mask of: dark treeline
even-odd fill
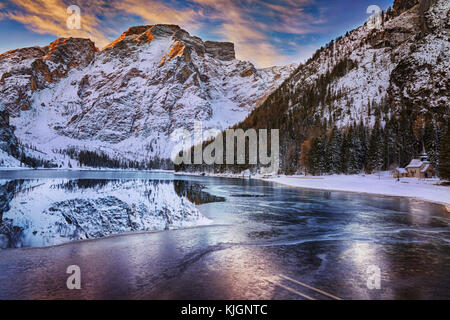
[[[433,121],[426,121],[416,128],[405,117],[398,119],[392,119],[383,126],[380,125],[380,120],[376,121],[375,125],[370,129],[362,124],[353,124],[347,127],[339,129],[334,127],[322,134],[304,141],[302,145],[299,166],[306,172],[314,175],[329,174],[355,174],[363,172],[370,173],[407,166],[410,161],[417,156],[424,147],[434,168],[440,169],[449,160],[439,156],[445,156],[441,151],[449,141],[445,139],[445,134],[448,129],[438,126]]]
[[[54,168],[58,167],[58,166],[50,161],[42,159],[43,158],[36,158],[28,155],[24,152],[21,152],[19,157],[18,158],[20,162],[26,166],[36,169],[37,168]]]
[[[445,125],[439,125],[434,121],[420,117],[413,124],[405,112],[398,118],[392,118],[382,125],[378,118],[372,126],[365,125],[361,122],[340,128],[334,126],[330,127],[325,123],[320,127],[316,127],[312,131],[316,133],[301,142],[297,153],[297,148],[288,148],[284,145],[279,145],[282,151],[280,155],[281,172],[287,174],[302,173],[315,175],[372,173],[407,166],[412,159],[419,156],[424,147],[431,163],[438,171],[442,178],[450,179],[450,135],[449,122]],[[181,164],[174,167],[178,171],[228,173],[240,173],[248,168],[255,173],[261,169],[261,165],[248,165],[248,139],[246,139],[245,159],[247,164],[237,164],[237,155],[236,144],[234,145],[235,151],[234,164],[227,165],[225,157],[226,152],[225,137],[224,133],[223,144],[224,155],[223,164],[208,165],[204,164]],[[194,163],[194,148],[191,148],[191,163]],[[211,141],[202,144],[203,150]],[[270,144],[267,150],[271,150]]]
[[[366,108],[359,116],[359,120],[352,120],[344,126],[337,127],[337,121],[347,116],[344,109],[335,105],[335,101],[350,94],[333,87],[333,82],[357,66],[357,63],[349,59],[343,59],[335,64],[333,68],[309,84],[294,85],[296,79],[287,80],[242,122],[232,129],[280,129],[280,172],[286,174],[305,173],[318,175],[339,173],[352,174],[363,172],[371,173],[376,171],[405,166],[425,148],[433,165],[441,174],[441,178],[446,178],[444,171],[450,161],[449,152],[440,152],[448,149],[448,134],[449,108],[433,108],[423,104],[419,106],[406,100],[402,105],[394,104],[389,91],[380,102],[368,101]],[[201,171],[239,173],[247,169],[257,172],[260,166],[242,165],[190,165],[182,164],[174,168],[179,171]],[[312,66],[303,65],[293,77],[304,72],[311,72]],[[348,99],[349,106],[353,104],[352,99]]]
[[[74,148],[70,148],[65,150],[60,150],[60,154],[65,154],[77,161],[80,167],[85,166],[95,168],[109,168],[130,169],[147,170],[158,169],[173,170],[173,163],[168,159],[163,159],[156,157],[146,161],[134,161],[126,159],[120,159],[112,158],[103,152],[99,152],[83,150],[80,151]]]
[[[32,150],[36,154],[40,153],[38,152],[36,148],[27,144],[22,144],[18,143],[17,152],[13,155],[24,165],[35,169],[38,168],[54,168],[58,167],[57,164],[51,162],[51,161],[43,159],[44,158],[33,156],[35,155],[30,155],[26,150]]]

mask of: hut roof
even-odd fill
[[[423,162],[417,159],[413,159],[410,163],[406,168],[420,168],[423,164]]]

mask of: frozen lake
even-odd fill
[[[285,276],[344,299],[450,299],[450,214],[440,205],[409,199],[291,188],[262,181],[184,176],[177,176],[170,173],[91,171],[26,170],[22,171],[0,171],[0,205],[4,236],[9,248],[0,251],[0,299],[72,298],[111,299],[290,299],[321,298],[325,297]],[[68,290],[66,269],[69,265],[77,265],[81,268],[82,290]],[[367,282],[374,267],[381,271],[380,289],[368,289]]]

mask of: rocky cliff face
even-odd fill
[[[444,1],[438,1],[432,7],[430,1],[423,0],[409,11],[410,25],[416,25],[415,32],[396,49],[397,53],[394,59],[394,67],[390,75],[388,93],[393,105],[397,107],[397,110],[403,106],[409,106],[418,111],[427,111],[437,115],[448,115],[449,107],[448,97],[450,73],[450,48],[448,28],[449,24],[449,3]]]
[[[52,42],[49,46],[43,47],[35,47],[12,50],[0,55],[0,101],[9,112],[13,115],[18,115],[20,110],[30,110],[32,106],[32,96],[35,91],[43,89],[56,82],[67,75],[73,67],[82,68],[88,65],[93,59],[97,50],[92,41],[85,39],[66,39],[62,38]]]
[[[0,101],[17,116],[12,120],[12,124],[18,124],[17,135],[24,144],[33,146],[51,159],[58,161],[58,154],[53,151],[71,146],[77,149],[89,148],[103,151],[114,157],[137,160],[143,160],[155,157],[168,158],[174,145],[168,141],[170,133],[179,128],[192,129],[193,121],[202,121],[205,129],[212,128],[223,129],[240,121],[257,106],[286,79],[295,66],[256,69],[251,63],[235,59],[234,44],[204,41],[173,25],[134,26],[125,32],[115,41],[101,51],[97,50],[91,41],[83,39],[59,39],[47,47],[20,49],[5,53],[0,56],[0,73],[2,77],[0,84]]]
[[[0,166],[7,166],[17,164],[13,157],[19,157],[18,144],[17,138],[15,137],[13,128],[10,126],[9,119],[9,115],[7,111],[0,105]],[[1,220],[1,213],[0,218]]]
[[[395,14],[400,14],[410,9],[416,5],[421,1],[419,0],[395,0],[393,6],[393,10],[397,13]]]

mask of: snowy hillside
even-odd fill
[[[449,129],[450,121],[449,95],[450,63],[449,19],[450,2],[445,0],[395,0],[392,8],[382,13],[376,23],[370,22],[334,40],[319,50],[305,63],[299,66],[289,78],[238,126],[243,129],[254,128],[280,129],[280,151],[281,171],[288,174],[301,173],[323,174],[371,172],[405,166],[425,148],[434,168],[439,169],[440,165],[448,163],[450,159],[442,158],[440,151],[445,143],[443,137]],[[175,169],[198,172],[209,168],[194,166]],[[240,166],[232,169],[240,172],[246,169],[260,169]]]
[[[308,63],[302,66],[292,77],[289,82],[289,87],[296,91],[301,91],[306,84],[311,84],[332,71],[341,61],[350,60],[353,66],[328,84],[325,104],[321,101],[316,107],[317,116],[335,121],[338,126],[346,125],[355,121],[362,121],[373,125],[375,118],[374,108],[388,100],[388,95],[394,95],[399,108],[408,99],[410,103],[427,108],[448,108],[450,102],[448,94],[444,94],[448,88],[448,79],[450,79],[450,43],[448,39],[448,18],[450,5],[448,1],[438,0],[426,14],[420,10],[419,4],[394,17],[390,17],[385,13],[379,26],[369,23],[332,42],[322,50]],[[420,23],[423,14],[432,29],[425,36]],[[293,102],[290,111],[303,106],[301,102]],[[389,108],[388,115],[397,113],[398,109]]]
[[[0,100],[16,117],[11,119],[11,124],[17,126],[16,134],[21,144],[38,152],[45,159],[53,160],[57,164],[67,165],[58,152],[65,149],[102,151],[111,157],[136,161],[148,160],[155,157],[168,158],[174,144],[169,142],[169,134],[178,128],[192,129],[194,121],[202,121],[204,129],[213,128],[224,129],[242,120],[287,78],[294,69],[295,65],[262,69],[256,69],[251,63],[235,60],[234,45],[230,43],[205,42],[174,25],[132,27],[102,51],[97,50],[91,41],[83,39],[59,39],[46,48],[36,47],[16,50],[0,55]]]

